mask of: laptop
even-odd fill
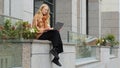
[[[57,30],[59,30],[63,27],[64,23],[58,22],[56,22],[55,25],[54,29]]]

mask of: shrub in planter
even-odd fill
[[[3,25],[0,25],[0,38],[3,39],[22,39],[20,38],[27,39],[34,39],[35,37],[36,32],[36,28],[30,26],[32,25],[27,22],[22,21],[18,21],[13,24],[10,19],[7,19]]]
[[[22,37],[25,39],[34,39],[36,34],[37,30],[36,28],[31,26],[32,25],[27,22],[23,22],[22,25]]]
[[[17,25],[12,25],[12,24],[11,20],[7,19],[3,25],[0,25],[0,29],[1,27],[0,32],[0,38],[3,39],[15,39],[19,38],[19,30],[17,30],[15,26]]]
[[[96,41],[96,45],[101,46],[101,45],[104,46],[111,46],[112,47],[119,44],[120,43],[116,40],[114,35],[113,34],[109,34],[104,37],[100,38],[99,37]]]
[[[114,35],[110,34],[105,37],[105,38],[109,46],[113,46],[112,47],[119,44],[120,43],[116,40]]]

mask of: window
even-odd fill
[[[50,17],[51,26],[54,26],[55,22],[55,0],[34,0],[34,14],[38,11],[39,7],[44,3],[46,3],[50,8],[50,12],[51,10],[50,14],[51,18]]]
[[[100,15],[99,11],[100,13],[99,7],[100,3],[99,5],[99,0],[91,0],[93,1],[89,0],[86,0],[86,22],[87,26],[86,24],[87,33],[86,31],[87,34],[93,36],[97,36],[95,37],[99,36],[100,32],[100,27],[97,26],[101,26],[100,25],[101,21],[100,23],[101,20],[99,16],[100,16],[99,13]]]

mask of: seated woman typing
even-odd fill
[[[48,40],[52,42],[53,47],[54,48],[50,50],[50,52],[54,57],[55,58],[51,61],[54,63],[58,65],[58,66],[62,66],[61,65],[59,61],[59,53],[63,52],[63,46],[59,31],[58,30],[54,30],[54,29],[50,27],[50,13],[49,15],[50,11],[49,6],[46,4],[42,4],[38,11],[35,15],[33,19],[33,24],[32,22],[33,27],[36,27],[37,29],[37,31],[36,38],[40,40]]]

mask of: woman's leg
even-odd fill
[[[42,34],[39,39],[44,40],[50,40],[51,41],[53,45],[53,49],[50,50],[51,53],[55,56],[53,60],[51,61],[53,62],[59,66],[61,66],[61,65],[58,60],[59,60],[59,55],[58,57],[59,53],[63,52],[63,45],[60,35],[59,31],[55,30],[51,30],[49,31],[48,31]]]
[[[53,45],[53,49],[55,49],[55,50],[58,54],[62,52],[63,52],[63,45],[60,35],[59,31],[55,30],[52,30],[48,31],[42,34],[39,39],[43,40],[47,40],[51,41]]]
[[[52,33],[52,38],[49,40],[52,42],[53,46],[54,49],[55,47],[55,51],[56,50],[58,54],[62,52],[63,52],[63,45],[60,35],[59,31],[55,30],[53,30],[49,32]]]

